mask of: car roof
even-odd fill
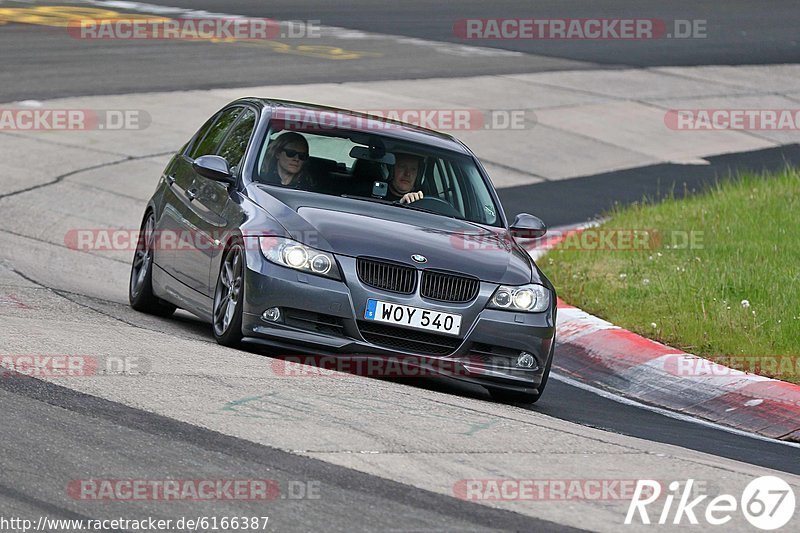
[[[422,127],[392,119],[351,110],[303,102],[286,100],[251,97],[238,99],[235,103],[250,103],[268,109],[273,112],[277,110],[319,113],[320,112],[330,113],[358,119],[366,119],[392,125],[392,128],[381,129],[380,134],[399,140],[423,144],[471,155],[471,153],[462,142],[450,135]],[[352,131],[369,131],[353,126]]]

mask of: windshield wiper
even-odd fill
[[[372,197],[342,194],[341,197],[349,199],[353,199],[367,201],[403,208],[450,218],[461,221],[470,222],[462,218],[452,215],[444,214],[440,212],[415,206],[408,204],[401,203],[400,201],[391,201],[379,198]]]
[[[379,198],[363,196],[343,194],[339,197],[350,199],[369,201],[386,205],[392,205],[396,202],[386,200]]]
[[[413,204],[404,204],[397,201],[395,201],[390,204],[398,207],[405,208],[427,213],[433,214],[450,218],[457,220],[464,221],[465,219],[452,215],[445,214],[440,212],[412,205]]]

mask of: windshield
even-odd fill
[[[421,193],[414,202],[402,204],[412,208],[482,224],[500,226],[500,219],[497,207],[476,163],[470,156],[425,145],[400,140],[374,132],[343,130],[317,131],[312,132],[283,129],[283,124],[273,122],[264,143],[259,149],[254,181],[262,184],[295,188],[321,194],[351,197],[378,202],[396,203],[408,193]],[[358,212],[361,202],[353,202],[353,212]]]

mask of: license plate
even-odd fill
[[[373,299],[368,299],[365,315],[365,319],[399,325],[411,328],[433,331],[455,335],[459,334],[461,322],[461,315],[447,313],[380,301]]]

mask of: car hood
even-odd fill
[[[527,253],[510,236],[505,228],[490,228],[447,217],[379,203],[296,191],[270,188],[268,195],[261,188],[256,201],[275,217],[291,237],[312,247],[351,257],[366,256],[391,260],[423,268],[439,269],[464,273],[486,281],[516,285],[527,283],[539,276]],[[411,255],[422,255],[428,260],[422,264],[412,260]]]

